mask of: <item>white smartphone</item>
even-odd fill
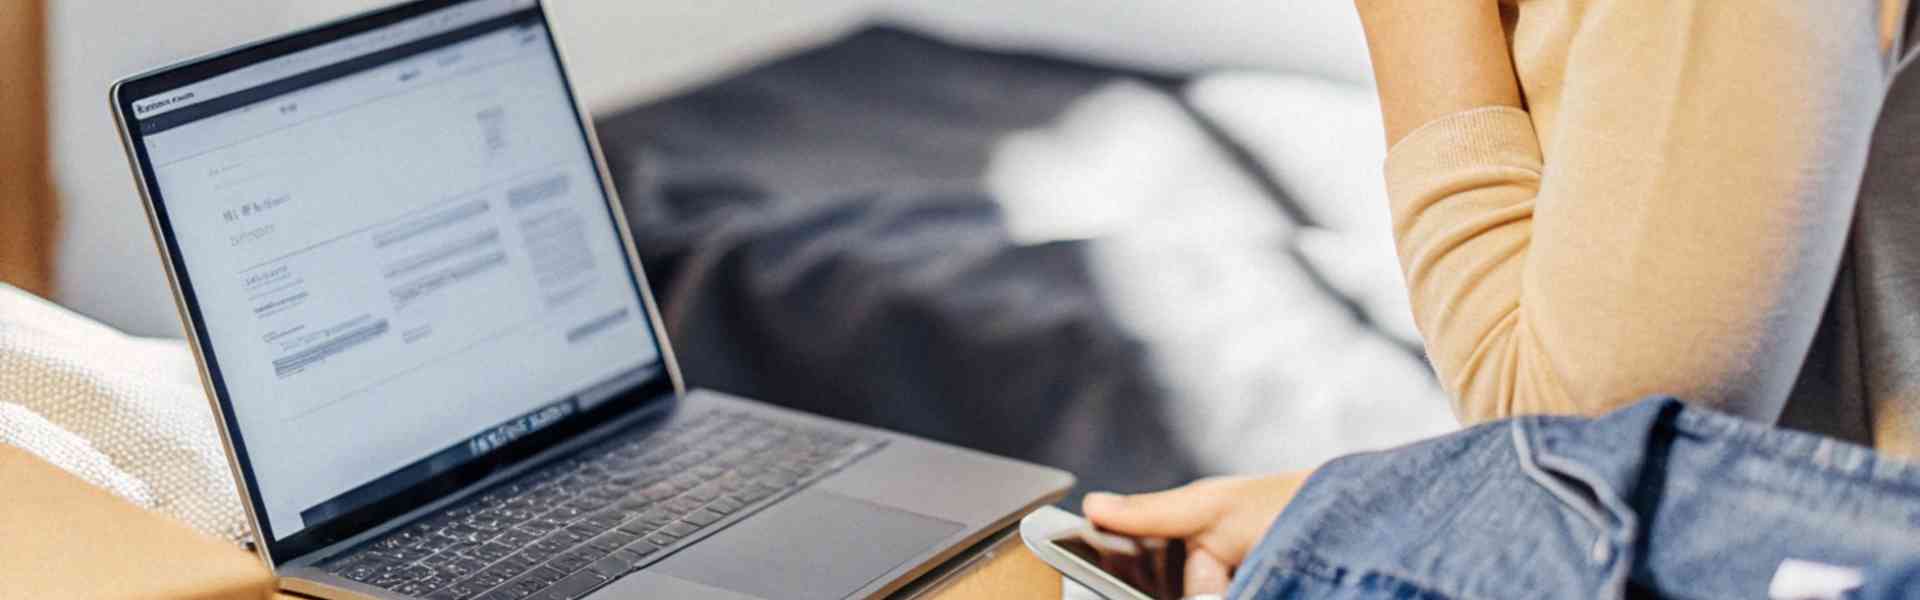
[[[1107,600],[1178,600],[1183,597],[1185,550],[1184,541],[1132,537],[1099,530],[1078,515],[1047,505],[1023,518],[1020,527],[1021,539],[1035,555],[1073,581],[1086,587]]]

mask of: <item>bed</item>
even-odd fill
[[[1156,489],[1214,473],[1304,467],[1344,452],[1399,443],[1453,427],[1406,312],[1373,165],[1338,183],[1268,138],[1365,136],[1373,112],[1367,90],[1252,74],[1176,76],[947,43],[925,35],[882,25],[682,94],[600,117],[599,133],[683,367],[691,383],[1074,470],[1086,489]],[[1251,106],[1313,108],[1316,100],[1355,125],[1317,128],[1267,120]]]

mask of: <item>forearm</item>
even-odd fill
[[[1393,144],[1418,127],[1439,118],[1470,109],[1491,106],[1521,107],[1521,97],[1496,0],[1355,0],[1366,33],[1389,145]]]
[[[1809,4],[1795,0],[1616,2],[1539,0],[1527,3],[1515,34],[1529,50],[1516,61],[1530,91],[1525,111],[1516,110],[1514,60],[1489,58],[1508,43],[1494,5],[1437,0],[1360,0],[1393,147],[1386,163],[1396,239],[1415,314],[1436,372],[1468,422],[1539,412],[1602,413],[1647,394],[1672,394],[1762,419],[1776,417],[1815,329],[1839,261],[1882,75],[1876,35],[1878,6],[1869,3]]]

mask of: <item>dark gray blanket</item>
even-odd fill
[[[1161,418],[1164,393],[1148,373],[1142,347],[1117,326],[1093,289],[1084,249],[1074,242],[1022,247],[1010,241],[996,203],[984,193],[981,179],[992,144],[1007,132],[1045,124],[1080,96],[1118,77],[1153,77],[1043,58],[967,50],[896,30],[874,29],[683,95],[604,117],[597,125],[682,366],[692,384],[1068,469],[1082,477],[1077,493],[1092,489],[1140,490],[1177,484],[1200,474],[1171,444]]]

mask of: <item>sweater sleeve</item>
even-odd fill
[[[1386,169],[1400,259],[1430,359],[1463,421],[1475,422],[1528,413],[1601,413],[1649,394],[1671,394],[1768,421],[1779,415],[1814,333],[1839,264],[1880,87],[1872,7],[1842,8],[1847,3],[1594,0],[1569,9],[1568,41],[1548,68],[1530,68],[1525,30],[1515,35],[1523,89],[1556,101],[1551,118],[1504,106],[1471,110],[1433,120],[1393,145]],[[1542,72],[1557,76],[1551,81],[1528,81]]]

